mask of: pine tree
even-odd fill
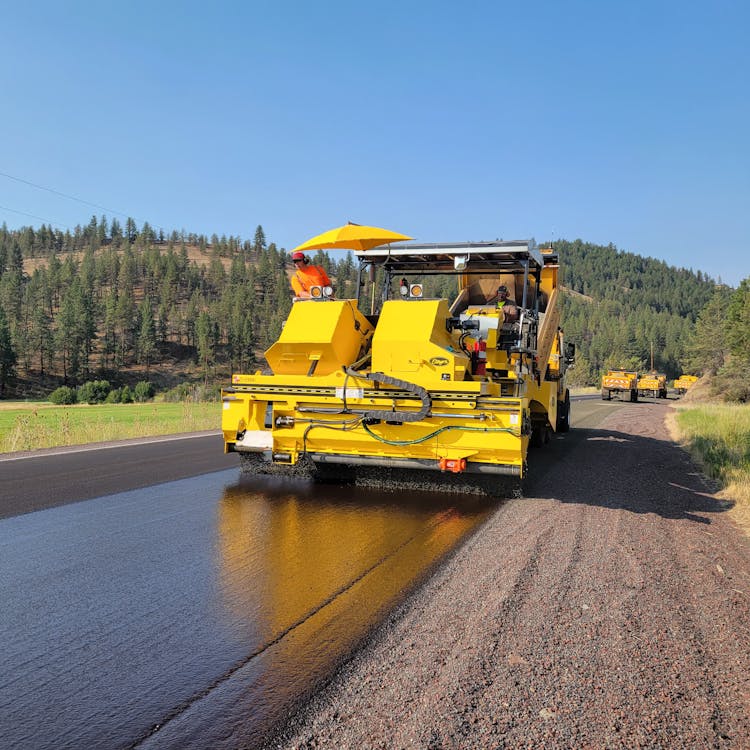
[[[46,307],[41,304],[37,304],[33,309],[31,324],[31,339],[35,350],[38,356],[39,370],[41,376],[45,376],[45,362],[50,363],[52,358],[53,348],[53,339],[51,327],[51,320],[47,313]]]
[[[10,330],[4,309],[0,306],[0,397],[4,396],[6,387],[15,375],[16,355],[12,344]]]
[[[116,289],[111,289],[106,295],[104,301],[103,337],[102,356],[102,365],[103,369],[107,369],[110,363],[110,359],[115,355],[117,340],[117,303],[118,301]]]
[[[64,383],[69,383],[69,376],[75,375],[79,365],[77,343],[75,339],[76,319],[76,313],[70,294],[65,294],[61,301],[59,313],[57,317],[57,326],[54,336],[54,343],[55,349],[61,359]]]
[[[117,219],[113,219],[111,223],[110,233],[113,243],[115,246],[119,245],[123,237],[123,231],[121,225]]]
[[[97,236],[98,242],[100,246],[105,244],[108,238],[108,225],[106,216],[102,215],[99,223]]]
[[[214,326],[208,311],[201,311],[196,322],[196,332],[198,355],[198,359],[203,371],[204,383],[207,384],[211,368],[214,362]]]
[[[23,283],[24,278],[23,265],[23,257],[20,244],[16,241],[11,241],[6,258],[6,267],[0,285],[0,302],[5,308],[6,313],[12,323],[21,319],[22,311]]]
[[[140,328],[137,345],[139,362],[145,365],[147,373],[148,372],[151,361],[157,350],[156,343],[156,329],[151,305],[148,299],[144,299],[139,308],[140,316]]]
[[[727,310],[726,323],[726,341],[733,355],[745,363],[750,365],[750,276],[742,281],[738,289],[733,293]]]
[[[138,236],[137,226],[135,222],[132,218],[128,217],[126,221],[125,230],[125,239],[131,244],[135,242]]]
[[[167,343],[169,332],[169,311],[171,308],[168,300],[162,299],[158,308],[157,334],[159,343],[163,345]]]
[[[730,291],[725,287],[718,287],[714,296],[700,313],[686,348],[685,369],[695,373],[710,373],[715,374],[725,363],[728,352],[726,325],[727,306],[731,295]]]
[[[124,366],[128,356],[132,349],[133,339],[133,334],[135,327],[135,313],[136,309],[134,299],[131,291],[124,289],[117,297],[116,313],[117,345],[115,351],[115,366]]]
[[[267,246],[266,243],[266,237],[263,229],[261,225],[258,225],[255,232],[253,244],[253,248],[256,253],[259,253],[265,251]]]

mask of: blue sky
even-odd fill
[[[170,229],[251,237],[261,223],[269,240],[286,249],[347,220],[390,228],[426,241],[580,238],[704,271],[733,285],[750,274],[750,7],[748,2],[474,2],[283,2],[30,2],[4,8],[0,68],[0,172],[109,208],[103,211],[0,176],[0,221],[14,227],[46,221],[70,228],[102,213]]]

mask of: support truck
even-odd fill
[[[637,372],[624,370],[610,370],[602,377],[602,384],[601,395],[603,400],[611,400],[613,394],[618,396],[621,400],[635,402],[638,400],[638,382],[639,378]]]
[[[638,378],[638,395],[640,396],[667,399],[667,376],[660,373],[652,372]]]

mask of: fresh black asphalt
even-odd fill
[[[88,499],[236,467],[239,460],[237,454],[224,454],[221,433],[215,432],[122,442],[115,444],[98,444],[73,448],[50,449],[31,454],[7,454],[0,457],[0,519]]]

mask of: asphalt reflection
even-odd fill
[[[485,499],[436,497],[422,493],[385,493],[344,486],[311,484],[274,478],[251,478],[227,488],[218,507],[218,531],[222,589],[229,626],[238,638],[252,646],[246,658],[218,681],[207,698],[182,714],[168,732],[160,731],[159,746],[223,747],[252,746],[342,662],[450,549],[486,518],[494,505]],[[211,725],[218,720],[224,728],[197,739],[194,727]]]
[[[0,628],[5,644],[0,653],[0,724],[6,746],[22,749],[98,747],[227,748],[252,747],[347,656],[432,568],[493,510],[494,505],[481,498],[382,492],[275,478],[245,479],[232,469],[0,520]]]

